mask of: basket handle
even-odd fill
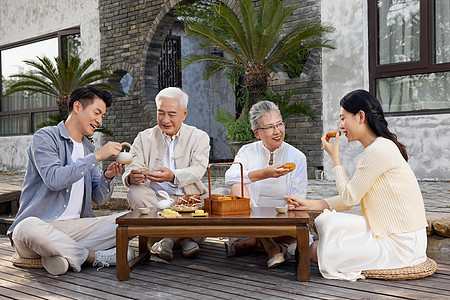
[[[243,180],[243,167],[242,163],[238,162],[231,162],[229,163],[210,163],[208,167],[208,186],[209,194],[209,198],[210,200],[212,195],[211,192],[211,184],[210,173],[210,169],[212,165],[225,165],[238,164],[240,165],[241,181],[241,196],[243,199],[244,195],[244,190],[243,185],[244,187]]]

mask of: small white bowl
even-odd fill
[[[150,210],[150,207],[141,207],[143,208],[138,208],[139,213],[142,214],[149,214]]]
[[[276,207],[275,210],[279,213],[287,213],[288,209],[288,207]]]

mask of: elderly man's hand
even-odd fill
[[[153,172],[146,176],[149,179],[156,182],[173,182],[175,177],[174,173],[169,169],[165,167],[159,167],[154,169],[158,173]]]
[[[134,185],[136,185],[144,182],[146,178],[146,176],[142,174],[140,169],[132,169],[128,177],[128,183]]]

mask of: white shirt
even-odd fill
[[[178,130],[177,134],[171,137],[165,134],[164,135],[165,141],[168,146],[168,148],[163,158],[162,159],[161,166],[170,169],[171,171],[176,170],[176,163],[174,159],[174,155],[175,147],[178,141],[180,132]],[[170,186],[168,182],[159,183],[152,181],[150,186],[156,193],[156,195],[159,190],[163,190],[167,192],[171,195],[184,195],[185,193],[183,188],[177,188],[178,184],[178,181],[176,177],[174,177],[174,181]]]
[[[286,201],[284,197],[286,194],[286,188],[287,176],[282,176],[277,178],[267,178],[260,181],[260,192],[258,200],[256,202],[257,206],[262,207],[277,207],[286,206]],[[281,165],[288,161],[287,156],[287,145],[283,144],[273,152],[273,165]],[[261,157],[261,165],[263,169],[269,166],[268,162],[270,158],[270,152],[261,142],[261,151],[263,155]]]
[[[84,176],[79,180],[72,184],[70,195],[69,202],[65,210],[61,216],[56,220],[63,220],[75,218],[80,218],[84,194]],[[79,143],[71,139],[73,143],[73,151],[71,157],[73,162],[80,158],[84,158],[84,148],[82,143]]]
[[[270,156],[265,157],[262,150],[269,151],[261,146],[261,141],[260,141],[242,146],[234,160],[243,164],[243,177],[244,183],[249,190],[252,206],[261,206],[258,204],[261,190],[261,184],[264,180],[252,182],[248,177],[248,173],[254,170],[261,169],[267,166]],[[307,186],[307,165],[305,155],[297,149],[283,141],[282,149],[287,152],[281,156],[277,156],[277,150],[274,154],[274,164],[283,164],[287,162],[292,162],[296,164],[296,168],[285,176],[281,177],[286,177],[285,186],[285,193],[288,195],[296,195],[305,198]],[[234,164],[225,172],[225,183],[228,185],[241,182],[240,175],[240,167],[238,164]],[[283,161],[279,162],[278,158]],[[263,162],[262,156],[264,159],[264,165]]]

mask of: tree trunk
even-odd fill
[[[248,91],[248,101],[246,109],[247,111],[260,99],[265,95],[267,89],[268,81],[268,75],[267,70],[264,66],[258,65],[251,69],[249,69],[245,72],[246,84]]]
[[[59,96],[59,100],[57,101],[58,105],[59,113],[62,120],[65,121],[68,117],[68,111],[70,98],[70,94],[64,94],[66,95],[61,95]]]

